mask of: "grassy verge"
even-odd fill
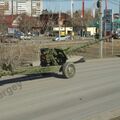
[[[9,75],[22,74],[26,75],[31,74],[45,73],[54,72],[58,72],[60,68],[60,66],[56,66],[42,67],[37,66],[35,67],[22,67],[17,69],[13,72],[7,71],[0,71],[0,77]]]

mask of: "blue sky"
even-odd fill
[[[44,9],[46,9],[51,10],[55,12],[60,10],[63,11],[69,11],[71,8],[71,3],[70,5],[71,1],[70,3],[71,0],[43,0],[44,2]],[[115,12],[119,12],[119,4],[116,3],[119,3],[119,0],[108,0],[108,9],[112,9],[114,13]],[[85,9],[93,9],[94,8],[96,4],[95,5],[95,1],[98,1],[96,0],[85,0]],[[73,0],[74,2],[74,10],[82,9],[81,8],[82,0]],[[103,0],[103,10],[105,7],[105,0]]]

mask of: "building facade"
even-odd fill
[[[9,15],[13,15],[25,13],[30,16],[32,16],[36,17],[40,15],[41,13],[42,15],[43,7],[43,0],[0,0],[0,14]]]

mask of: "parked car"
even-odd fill
[[[20,38],[20,40],[31,40],[31,36],[27,35],[21,35]]]
[[[100,34],[98,33],[97,33],[94,35],[95,39],[99,39]]]
[[[31,35],[29,34],[27,35],[22,32],[16,32],[15,35],[15,37],[21,40],[30,40],[31,39]]]
[[[24,33],[20,31],[17,31],[14,33],[14,37],[18,39],[21,39],[22,36],[24,36]]]
[[[114,39],[118,39],[120,36],[118,34],[114,33],[112,35],[113,40]]]
[[[61,37],[58,36],[53,39],[53,41],[60,41],[71,40],[71,36],[69,35],[65,36],[59,36]]]
[[[24,38],[24,40],[31,40],[31,36],[29,35],[25,35]]]
[[[112,37],[115,39],[119,39],[120,37],[120,29],[117,29],[117,30],[113,32]]]

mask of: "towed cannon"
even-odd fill
[[[30,66],[24,67],[20,67],[15,69],[14,64],[10,63],[4,63],[2,66],[2,70],[4,71],[0,71],[0,77],[7,75],[22,74],[26,75],[35,74],[39,74],[39,73],[43,75],[47,73],[55,73],[62,72],[63,76],[66,78],[71,78],[75,75],[76,71],[76,69],[73,62],[68,61],[68,57],[67,56],[62,49],[52,48],[41,48],[40,51],[40,65],[36,66],[34,66],[30,64]]]
[[[76,69],[74,65],[74,63],[70,62],[68,62],[68,58],[62,49],[52,48],[44,48],[40,49],[40,54],[41,52],[40,57],[40,62],[41,68],[42,66],[45,70],[46,67],[46,72],[48,67],[50,68],[51,67],[56,67],[57,69],[55,71],[62,72],[63,76],[66,78],[71,78],[75,75],[76,71]],[[49,72],[54,72],[54,69],[50,69],[52,70]]]

